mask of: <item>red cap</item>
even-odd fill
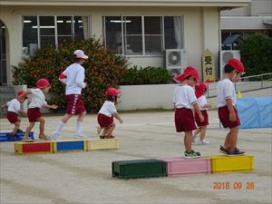
[[[50,86],[50,84],[48,80],[43,78],[41,79],[39,79],[36,83],[36,87],[39,88],[44,88]]]
[[[208,87],[207,86],[204,82],[200,82],[200,83],[195,85],[195,94],[197,98],[201,97],[207,90]]]
[[[23,90],[19,90],[17,93],[17,95],[18,97],[25,93],[25,91]]]
[[[118,96],[120,93],[120,91],[114,88],[111,87],[107,89],[105,93],[107,97],[108,96],[110,95],[114,96]]]
[[[191,76],[195,78],[197,83],[199,80],[200,79],[198,70],[194,67],[193,66],[189,66],[186,68],[185,69],[182,74],[175,76],[174,79],[176,81],[184,81],[187,77]]]
[[[227,63],[227,65],[229,65],[239,72],[240,73],[244,73],[244,66],[242,62],[238,59],[234,58],[230,59]]]

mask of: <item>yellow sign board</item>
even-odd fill
[[[216,82],[215,81],[215,72],[214,61],[214,57],[210,50],[206,49],[202,54],[202,70],[203,82],[208,83]]]

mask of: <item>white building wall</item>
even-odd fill
[[[7,51],[8,61],[9,80],[8,84],[11,84],[11,71],[10,66],[18,66],[18,64],[21,60],[22,54],[22,29],[21,16],[24,15],[79,15],[90,16],[91,20],[91,36],[98,38],[102,36],[102,15],[170,15],[172,16],[177,15],[184,15],[184,40],[185,48],[187,51],[188,64],[196,66],[201,71],[201,58],[202,52],[206,49],[210,49],[216,56],[219,48],[219,20],[218,9],[215,7],[203,9],[199,7],[185,8],[178,7],[160,8],[154,8],[150,9],[150,7],[143,8],[143,7],[124,8],[120,7],[109,8],[101,7],[53,7],[37,7],[33,7],[5,7],[5,9],[1,10],[1,19],[7,27],[8,35],[7,41],[8,53]],[[132,66],[137,65],[144,67],[148,66],[163,67],[164,65],[164,55],[156,57],[130,57],[129,60]]]

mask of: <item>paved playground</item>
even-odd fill
[[[239,172],[169,177],[134,179],[126,180],[111,177],[111,161],[174,157],[183,156],[184,149],[183,142],[183,135],[175,133],[172,111],[168,111],[163,112],[137,113],[125,113],[121,114],[124,120],[123,124],[118,124],[115,133],[120,143],[120,150],[103,150],[88,152],[75,152],[51,154],[40,154],[19,156],[14,154],[13,142],[0,143],[0,193],[0,204],[54,204],[71,203],[75,204],[86,203],[92,204],[101,203],[151,204],[196,203],[219,203],[244,204],[272,203],[272,167],[271,163],[272,133],[272,128],[240,130],[238,146],[249,155],[255,155],[255,168],[253,172]],[[219,155],[219,145],[223,144],[224,138],[227,131],[219,127],[216,110],[210,110],[210,123],[207,133],[207,138],[212,144],[205,146],[195,146],[194,149],[205,155]],[[84,129],[89,138],[96,138],[96,116],[92,114],[87,116],[84,122]],[[49,133],[54,130],[61,116],[46,116],[46,132]],[[75,118],[72,118],[64,128],[63,138],[71,138],[75,128]],[[1,131],[10,130],[10,125],[6,119],[0,119]],[[229,189],[216,188],[225,182],[229,182]],[[243,186],[239,189],[234,188],[235,182],[241,182]],[[27,119],[23,118],[22,127],[24,130],[28,123]],[[38,123],[34,129],[35,135],[38,135]]]

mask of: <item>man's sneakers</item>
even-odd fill
[[[193,150],[192,150],[189,152],[186,151],[184,152],[185,158],[197,158],[201,157],[201,156],[200,152],[197,152]]]
[[[87,138],[87,135],[85,133],[81,132],[77,132],[74,134],[74,138],[79,139],[83,139]]]
[[[61,136],[59,132],[55,131],[53,131],[50,135],[50,136],[53,140],[57,140],[61,139]]]
[[[221,153],[231,156],[235,156],[236,154],[236,156],[240,155],[244,155],[245,152],[243,151],[241,151],[237,148],[233,149],[235,150],[230,150],[230,148],[226,148],[221,145],[220,144],[220,149],[219,149]]]

